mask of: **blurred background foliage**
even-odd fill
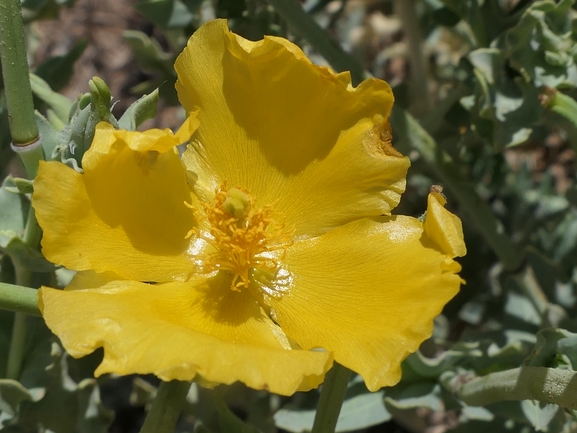
[[[577,412],[541,400],[493,401],[481,408],[468,404],[459,387],[475,377],[524,366],[547,367],[573,371],[577,369],[577,186],[575,182],[575,151],[577,147],[577,8],[574,0],[312,0],[296,2],[370,74],[390,82],[397,102],[392,118],[395,145],[412,159],[406,193],[397,212],[418,216],[424,212],[430,185],[444,185],[449,208],[463,219],[468,255],[461,261],[466,285],[435,322],[435,335],[403,363],[403,379],[397,386],[369,394],[358,376],[351,381],[336,431],[401,432],[577,432]],[[266,0],[26,0],[22,1],[38,124],[44,139],[44,154],[79,169],[83,152],[91,142],[94,125],[103,118],[124,128],[175,127],[185,118],[176,98],[174,60],[196,28],[211,18],[228,18],[230,29],[253,41],[270,34],[286,37],[299,44],[314,62],[327,66],[323,53]],[[0,432],[137,432],[159,382],[152,377],[91,376],[102,355],[98,353],[76,361],[67,356],[39,318],[29,317],[24,362],[18,380],[0,379]],[[311,429],[318,397],[317,390],[287,398],[250,390],[238,384],[209,391],[193,384],[178,432],[302,432]],[[31,187],[11,150],[4,95],[0,89],[0,175],[7,177],[0,191],[0,281],[15,282],[14,260],[35,271],[33,284],[65,285],[70,277],[68,270],[56,269],[22,241]],[[13,313],[0,311],[0,372],[5,371],[13,324]]]

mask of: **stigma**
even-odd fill
[[[249,287],[251,273],[256,270],[266,271],[267,273],[276,274],[280,267],[279,261],[283,258],[287,248],[291,245],[293,230],[287,230],[274,210],[273,205],[255,206],[256,200],[249,192],[239,187],[228,188],[225,182],[215,192],[214,203],[203,203],[203,215],[196,215],[198,219],[205,219],[208,224],[201,224],[207,229],[194,229],[189,231],[187,237],[194,236],[205,241],[210,247],[194,258],[196,262],[201,264],[202,271],[207,274],[216,271],[223,271],[232,275],[231,288],[234,292]],[[193,207],[185,202],[188,207]]]

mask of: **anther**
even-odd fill
[[[238,188],[228,188],[225,184],[215,191],[214,204],[203,203],[204,214],[197,217],[207,219],[209,229],[205,231],[192,228],[185,237],[197,236],[216,250],[195,256],[195,260],[203,263],[203,268],[205,272],[223,271],[232,274],[231,290],[238,291],[243,287],[248,288],[250,269],[262,269],[274,273],[279,269],[279,262],[273,257],[280,249],[283,256],[290,243],[292,231],[286,230],[284,224],[276,224],[274,211],[270,205],[259,208],[254,207],[255,200],[249,193]],[[192,205],[186,202],[186,206],[192,209]]]

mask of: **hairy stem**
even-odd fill
[[[26,49],[20,2],[19,0],[0,0],[0,56],[4,81],[7,109],[10,114],[9,122],[12,139],[16,146],[23,145],[36,141],[39,135],[35,119],[32,96],[29,79],[29,72],[26,55]]]
[[[521,400],[532,399],[547,403],[557,404],[562,407],[577,410],[577,375],[576,371],[542,367],[521,367],[505,371],[492,373],[485,376],[474,379],[457,388],[457,396],[467,404],[473,406],[482,406],[508,400]]]

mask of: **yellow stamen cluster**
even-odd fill
[[[255,208],[255,199],[246,191],[239,188],[228,188],[225,184],[216,190],[213,204],[204,203],[204,218],[208,219],[209,226],[208,233],[198,230],[191,230],[187,236],[195,235],[214,247],[217,251],[194,257],[200,261],[205,272],[209,273],[218,270],[228,272],[234,276],[231,285],[231,290],[240,291],[241,286],[247,288],[249,284],[249,270],[256,268],[263,269],[274,273],[279,269],[278,256],[275,252],[280,250],[284,252],[291,243],[292,230],[285,230],[285,225],[277,223],[274,219],[275,213],[271,205]]]

